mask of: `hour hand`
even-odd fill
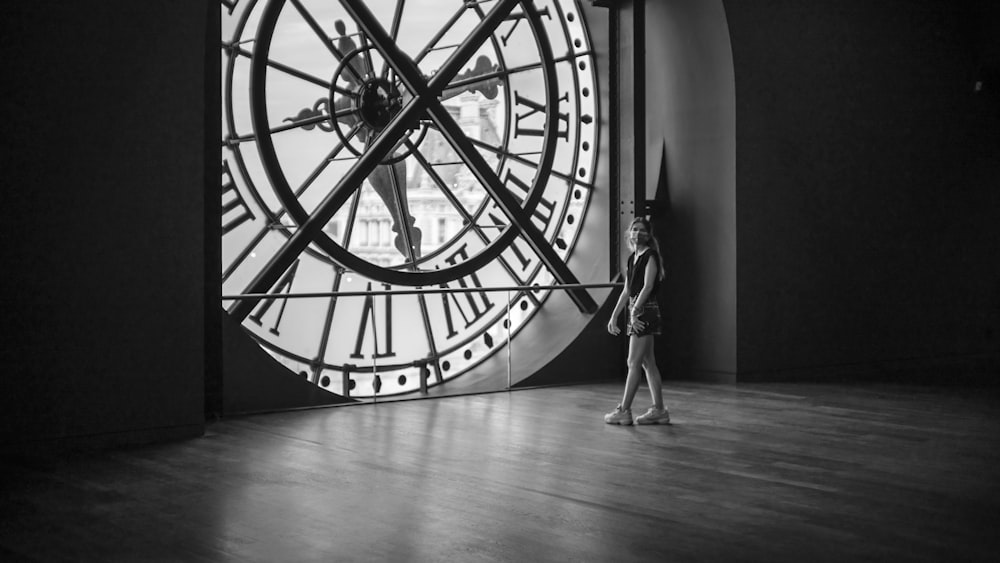
[[[393,224],[391,228],[396,234],[394,241],[394,246],[404,258],[411,262],[421,256],[422,231],[414,225],[415,219],[409,212],[406,182],[406,170],[405,159],[392,164],[378,166],[369,177],[369,182],[386,206],[391,216]]]

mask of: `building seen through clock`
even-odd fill
[[[421,254],[427,254],[450,240],[462,229],[464,220],[424,168],[408,165],[406,172],[406,193],[410,213],[415,219],[415,225],[423,234],[421,242]],[[393,219],[386,205],[373,189],[364,189],[353,227],[349,251],[371,263],[384,267],[400,263],[400,252],[394,245]],[[462,163],[460,157],[438,131],[430,130],[421,144],[421,151],[434,168],[441,181],[451,188],[451,194],[471,214],[482,203],[483,193],[477,180]],[[497,124],[502,106],[497,99],[488,99],[478,93],[466,92],[443,103],[467,136],[494,145],[500,142],[500,133]],[[346,227],[344,217],[338,215],[331,220],[325,230],[334,240],[340,240]],[[494,167],[498,157],[489,153],[483,153],[484,159]]]

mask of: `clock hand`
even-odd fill
[[[421,255],[422,231],[414,225],[415,220],[409,212],[408,205],[407,189],[405,184],[406,170],[405,160],[401,160],[396,164],[381,166],[374,171],[368,180],[388,209],[393,220],[392,231],[398,234],[394,239],[394,247],[413,264]],[[441,96],[444,100],[467,92],[480,92],[490,100],[497,96],[499,79],[493,78],[485,81],[472,81],[463,86],[446,89]],[[486,56],[480,56],[477,60],[475,67],[457,76],[458,81],[471,81],[478,75],[493,72],[496,68]]]
[[[401,159],[397,162],[379,166],[373,171],[368,180],[387,208],[393,221],[392,230],[397,233],[394,243],[398,251],[412,263],[420,256],[421,231],[414,226],[415,219],[409,214],[407,194],[405,183],[406,173],[405,161]],[[371,115],[383,119],[391,116],[397,100],[393,98],[393,93],[382,88],[363,88],[364,95],[357,98],[339,97],[334,102],[334,111],[331,117],[350,126],[358,123],[366,114],[370,118],[357,136],[367,142],[370,133],[374,132],[380,123],[373,123]],[[352,39],[342,35],[346,32],[342,21],[338,20],[337,30],[341,35],[339,48],[354,54],[356,47]],[[318,108],[327,106],[327,98],[320,98],[314,105],[314,113],[319,114]],[[351,57],[346,63],[360,71],[359,57]],[[307,109],[300,112],[299,120],[314,115]],[[345,72],[344,77],[354,87],[360,88],[362,84],[351,81]],[[320,128],[325,131],[332,131],[334,127],[327,122]]]
[[[502,82],[501,78],[494,77],[478,80],[474,80],[478,77],[489,73],[493,73],[497,70],[498,66],[491,63],[490,59],[484,55],[480,55],[477,59],[475,66],[463,73],[456,76],[457,86],[446,88],[442,94],[442,99],[446,100],[465,92],[479,92],[488,99],[495,99],[498,94],[498,87]]]
[[[399,252],[412,263],[421,255],[420,243],[422,238],[422,231],[414,225],[415,219],[409,214],[406,181],[406,168],[405,159],[393,164],[378,166],[367,179],[385,204],[393,220],[392,231],[397,234],[394,240],[394,245]]]

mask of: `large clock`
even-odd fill
[[[588,224],[598,146],[598,89],[589,36],[577,3],[566,0],[340,0],[222,0],[223,110],[222,166],[223,294],[250,296],[232,301],[227,310],[268,352],[294,374],[333,392],[357,398],[426,393],[429,387],[459,380],[503,348],[544,309],[555,286],[580,284],[569,263]],[[581,316],[593,314],[598,306],[586,287],[567,291]]]

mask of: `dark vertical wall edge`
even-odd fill
[[[706,381],[736,381],[736,316],[737,252],[735,144],[735,94],[732,53],[722,0],[662,0],[645,4],[645,88],[648,96],[645,107],[645,147],[646,201],[651,202],[656,231],[664,251],[667,275],[659,300],[667,320],[664,335],[656,340],[656,352],[664,378]]]
[[[646,101],[646,35],[645,0],[634,0],[633,5],[633,12],[630,24],[633,41],[632,61],[630,60],[632,88],[631,116],[635,142],[632,165],[634,169],[634,182],[632,195],[634,203],[634,217],[646,215],[646,144],[646,132],[647,108]]]
[[[2,306],[9,331],[0,348],[0,448],[47,445],[56,448],[118,446],[200,435],[203,431],[206,356],[210,355],[206,316],[206,171],[204,138],[208,107],[205,79],[218,84],[218,75],[206,72],[206,43],[209,31],[205,3],[137,3],[125,0],[98,2],[21,3],[6,9],[0,25],[4,54],[0,61],[5,81],[2,114],[5,130],[0,145],[0,166],[4,170],[3,243],[0,253],[5,269]]]
[[[218,417],[223,411],[224,386],[223,381],[222,328],[220,319],[222,287],[221,276],[221,198],[219,194],[220,179],[222,174],[219,142],[222,137],[221,124],[221,58],[218,54],[221,23],[221,13],[218,4],[208,2],[206,6],[208,22],[205,31],[205,96],[204,159],[205,165],[204,184],[205,206],[204,229],[205,261],[204,302],[205,334],[205,412],[207,417]]]
[[[621,199],[622,189],[620,167],[621,135],[620,120],[613,117],[620,115],[620,94],[618,86],[620,79],[620,35],[621,17],[618,8],[610,8],[609,13],[609,43],[611,52],[609,58],[609,91],[610,105],[608,130],[610,138],[610,186],[611,190],[610,201],[610,270],[614,279],[620,271],[622,261],[621,250]]]

